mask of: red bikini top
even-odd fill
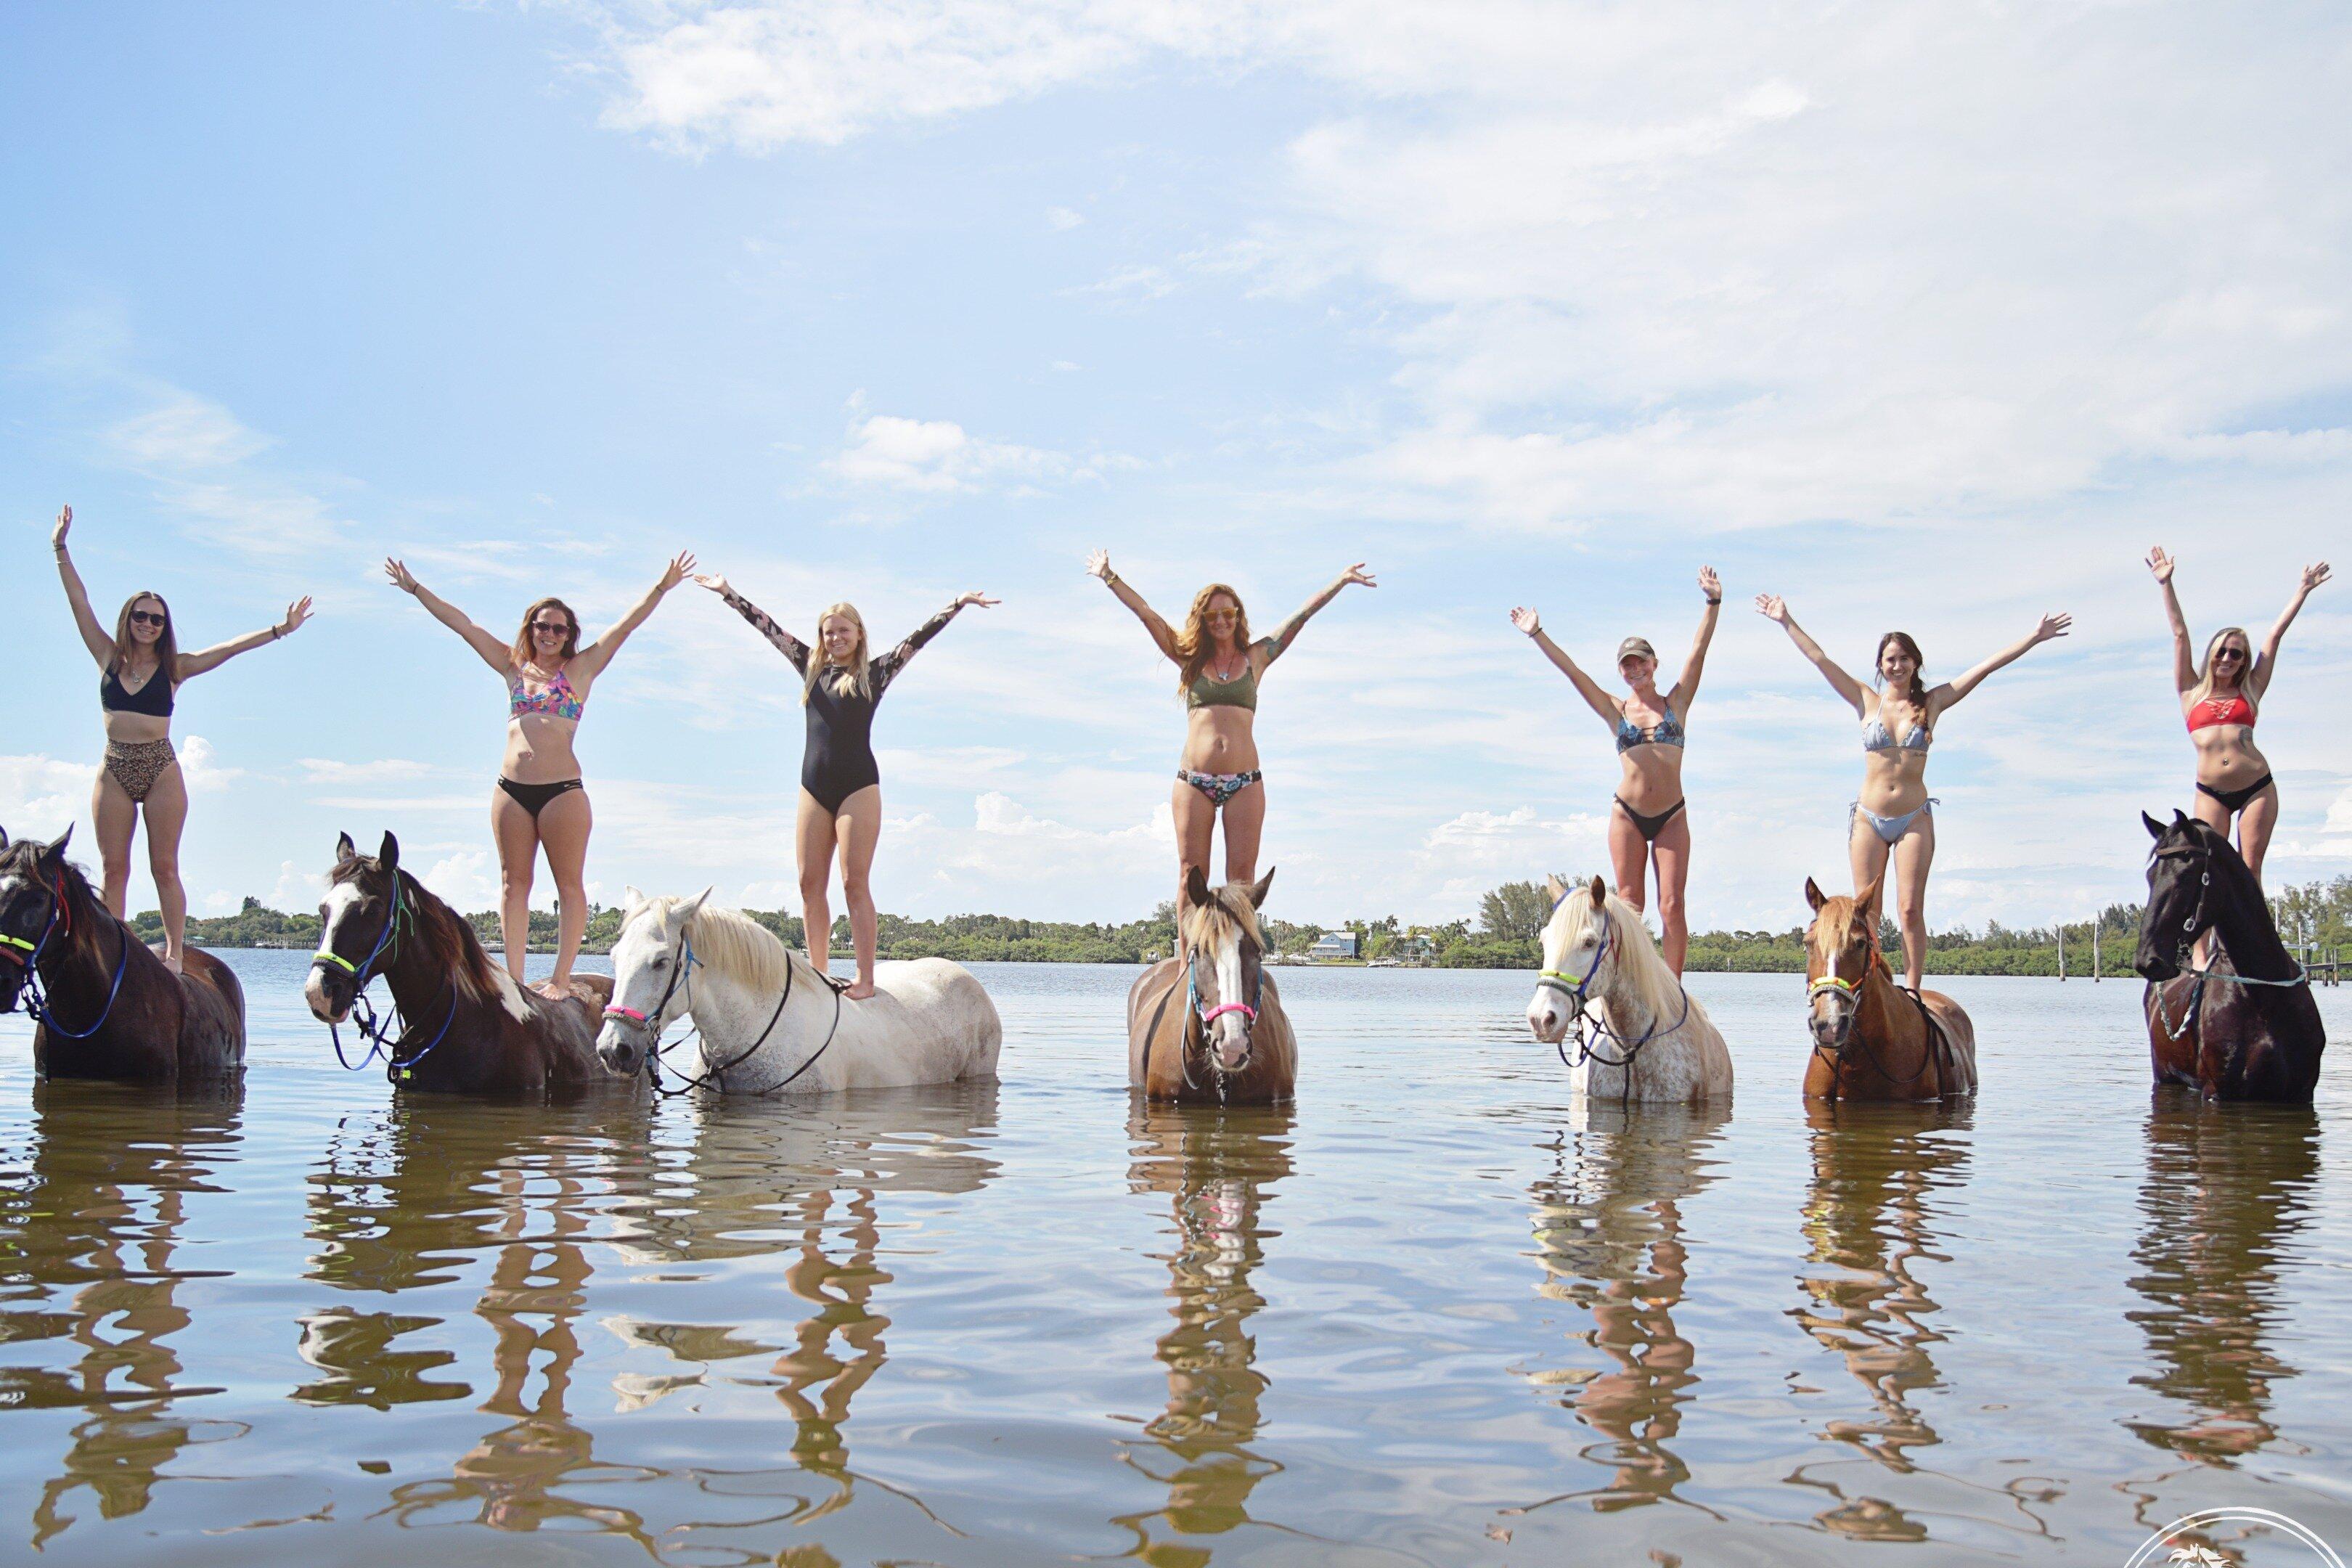
[[[2256,723],[2255,710],[2242,694],[2225,698],[2207,698],[2194,706],[2188,716],[2188,729],[2192,733],[2203,729],[2221,725],[2241,725],[2251,728]]]

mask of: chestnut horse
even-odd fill
[[[387,831],[376,858],[361,857],[348,835],[341,836],[322,914],[321,942],[303,993],[314,1016],[333,1026],[347,1021],[372,979],[384,977],[403,1024],[399,1031],[362,1029],[385,1058],[387,1079],[396,1086],[431,1091],[500,1096],[541,1094],[623,1082],[607,1075],[595,1052],[601,1006],[611,999],[610,977],[578,973],[572,980],[594,997],[551,1000],[520,988],[503,967],[493,964],[469,924],[399,866],[397,839]]]
[[[239,980],[219,958],[191,946],[177,975],[100,900],[80,871],[64,859],[71,827],[54,843],[10,842],[0,830],[0,1013],[15,1011],[21,1003],[36,1021],[33,1051],[37,1074],[51,1078],[186,1084],[222,1080],[243,1072],[246,1006]]]
[[[2179,810],[2168,826],[2142,815],[2154,843],[2147,869],[2149,889],[2134,969],[2150,983],[2144,1000],[2156,1083],[2185,1083],[2210,1098],[2312,1104],[2326,1032],[2306,977],[2278,936],[2261,887],[2226,836]],[[2207,970],[2189,967],[2189,950],[2208,929],[2217,933],[2214,958]]]
[[[1808,1099],[1901,1101],[1937,1100],[1972,1092],[1978,1086],[1973,1026],[1966,1013],[1948,995],[1927,990],[1913,996],[1895,985],[1879,945],[1881,877],[1854,897],[1826,898],[1810,878],[1804,890],[1816,917],[1807,934],[1809,1012],[1812,1047],[1803,1080]]]
[[[1297,1046],[1273,981],[1263,973],[1264,948],[1255,914],[1274,878],[1272,868],[1253,886],[1237,882],[1212,891],[1199,868],[1190,868],[1179,919],[1185,957],[1160,961],[1136,980],[1128,997],[1130,1088],[1141,1089],[1150,1101],[1205,1104],[1264,1104],[1288,1101],[1295,1093]]]

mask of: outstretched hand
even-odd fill
[[[1789,613],[1783,597],[1776,595],[1759,595],[1755,601],[1757,610],[1769,620],[1785,626],[1789,621]]]
[[[279,637],[289,636],[307,621],[311,612],[312,600],[309,595],[289,605],[286,616],[274,629]]]
[[[723,596],[731,592],[731,585],[722,574],[696,574],[692,579],[697,584]]]
[[[2068,635],[2071,627],[2072,617],[2070,614],[2052,613],[2042,617],[2032,640],[2037,644]]]
[[[72,511],[69,504],[62,507],[52,534],[52,551],[62,552],[66,548],[67,538],[72,522]]]
[[[2177,563],[2175,560],[2160,546],[2151,548],[2145,562],[2159,584],[2169,584]]]
[[[1097,549],[1090,552],[1086,566],[1087,573],[1108,584],[1113,576],[1107,549]]]
[[[691,552],[680,552],[666,567],[657,585],[657,592],[665,594],[677,585],[691,574],[697,563]]]
[[[1373,576],[1366,571],[1364,563],[1360,562],[1352,565],[1341,574],[1339,580],[1341,585],[1355,584],[1375,587],[1377,584]]]
[[[2304,567],[2301,579],[2301,592],[2306,594],[2329,580],[2332,574],[2328,563],[2322,562]]]
[[[1518,606],[1510,611],[1510,619],[1515,627],[1530,637],[1539,635],[1542,630],[1538,611],[1530,606]]]
[[[959,610],[965,606],[993,607],[1000,604],[1001,600],[989,597],[976,590],[958,595],[954,607]]]
[[[1719,604],[1724,595],[1718,575],[1711,565],[1703,565],[1699,571],[1697,580],[1705,597],[1711,602]]]
[[[402,591],[414,595],[419,592],[420,584],[402,561],[395,558],[387,558],[384,563],[386,574],[391,582]]]

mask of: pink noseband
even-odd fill
[[[1224,1004],[1201,1013],[1201,1022],[1205,1026],[1225,1013],[1237,1012],[1244,1014],[1250,1024],[1254,1025],[1258,1017],[1257,1010],[1246,1005],[1236,1002]]]
[[[640,1011],[617,1005],[607,1005],[604,1010],[604,1016],[625,1018],[639,1025],[646,1024],[646,1015]]]

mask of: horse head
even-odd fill
[[[1547,878],[1546,889],[1553,900],[1553,911],[1541,937],[1543,965],[1526,1015],[1535,1039],[1549,1045],[1560,1042],[1609,960],[1612,930],[1604,882],[1596,875],[1586,887],[1571,888],[1556,876]]]
[[[332,1026],[347,1019],[360,993],[392,961],[400,928],[415,918],[404,909],[405,896],[398,867],[399,847],[394,835],[385,832],[375,858],[360,856],[349,834],[340,835],[327,896],[320,907],[321,936],[302,991],[314,1016]]]
[[[34,839],[11,842],[0,829],[0,1014],[15,1011],[37,959],[64,910],[65,851],[72,831],[70,826],[57,840],[45,845]]]
[[[1806,932],[1809,1026],[1816,1048],[1834,1055],[1842,1052],[1850,1038],[1863,985],[1874,966],[1885,967],[1878,940],[1883,875],[1853,897],[1826,897],[1810,877],[1804,891],[1816,918]]]
[[[2145,979],[2160,983],[2179,974],[2189,949],[2221,916],[2227,895],[2212,886],[2216,866],[2239,860],[2225,837],[2207,824],[2177,809],[2172,824],[2166,825],[2143,813],[2143,822],[2154,842],[2147,867],[2149,893],[2142,918],[2134,970]]]
[[[690,1007],[689,971],[694,963],[688,930],[712,891],[709,889],[690,900],[646,899],[633,887],[625,890],[623,924],[612,952],[615,984],[596,1040],[599,1058],[608,1071],[625,1078],[641,1071],[669,1023]]]
[[[1256,915],[1275,875],[1271,868],[1255,884],[1232,883],[1212,890],[1199,867],[1188,868],[1181,919],[1188,952],[1188,1000],[1199,1021],[1213,1072],[1231,1077],[1246,1071],[1252,1059],[1252,1036],[1262,992],[1264,947]]]

